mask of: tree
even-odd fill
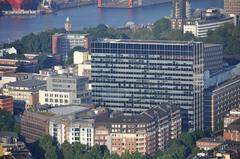
[[[72,64],[73,62],[73,54],[75,51],[79,51],[82,52],[87,51],[87,49],[81,46],[77,46],[72,49],[72,50],[68,52],[68,58],[66,63],[68,64]]]
[[[38,62],[40,69],[49,68],[53,67],[57,63],[54,57],[52,57],[45,55],[40,55],[37,57],[35,58],[39,61]]]
[[[50,135],[45,135],[41,137],[39,141],[39,146],[42,151],[43,155],[45,159],[58,159],[57,150],[55,145],[53,144],[52,139]]]
[[[163,18],[159,20],[154,23],[153,30],[153,34],[155,38],[156,39],[160,39],[162,33],[165,32],[169,32],[171,27],[171,23],[169,19]]]
[[[18,125],[15,121],[14,117],[11,113],[4,110],[0,109],[0,131],[14,131],[18,133],[19,132]]]
[[[64,141],[64,142],[61,146],[61,150],[63,158],[64,159],[73,159],[74,157],[74,152],[72,146],[68,141]]]

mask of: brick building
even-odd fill
[[[26,142],[30,143],[33,142],[34,142],[39,139],[43,135],[48,134],[49,126],[49,121],[53,114],[47,113],[41,113],[35,112],[25,111],[22,117],[21,124],[21,135],[25,137]]]
[[[13,98],[10,96],[5,96],[1,95],[0,98],[0,109],[1,109],[5,110],[9,112],[13,112]]]
[[[240,119],[237,120],[232,123],[227,126],[229,127],[224,128],[224,140],[238,142],[240,142]]]

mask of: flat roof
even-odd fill
[[[48,113],[52,113],[58,116],[62,116],[72,114],[78,113],[86,110],[91,109],[89,108],[84,106],[80,106],[74,105],[72,106],[61,106],[52,108],[48,110]]]
[[[32,87],[46,84],[46,81],[37,80],[33,79],[29,80],[20,80],[15,82],[11,82],[6,85],[8,85],[14,87],[23,87],[32,88]]]
[[[93,41],[93,43],[96,42],[114,43],[127,43],[136,44],[134,43],[141,44],[162,44],[160,43],[165,44],[172,44],[187,45],[195,43],[204,43],[200,41],[181,41],[165,40],[144,40],[128,39],[111,39],[105,38],[107,39],[101,39]]]
[[[0,95],[0,99],[4,99],[11,98],[11,96]]]

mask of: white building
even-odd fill
[[[186,23],[183,27],[184,34],[185,33],[190,32],[195,35],[193,36],[200,37],[207,37],[208,31],[217,29],[225,24],[231,23],[234,24],[234,17],[231,17],[224,14],[221,10],[215,9],[207,9],[207,10],[202,12],[201,17],[195,17],[194,19],[186,21]]]
[[[17,50],[13,47],[9,48],[3,49],[0,50],[0,57],[2,57],[6,54],[17,54]]]

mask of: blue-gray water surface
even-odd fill
[[[21,38],[23,36],[32,32],[38,32],[54,28],[62,28],[66,17],[70,17],[72,22],[73,30],[78,30],[85,27],[90,27],[95,26],[99,24],[105,24],[109,26],[117,27],[124,26],[128,21],[132,21],[138,24],[145,24],[152,23],[157,20],[163,17],[169,16],[171,12],[171,3],[166,3],[157,5],[140,8],[128,9],[112,9],[106,8],[100,9],[95,5],[85,6],[77,8],[73,8],[59,11],[56,14],[39,16],[12,17],[0,17],[0,42],[5,42],[10,41]],[[198,8],[208,8],[212,7],[223,8],[223,0],[192,0],[191,3],[193,9]]]

